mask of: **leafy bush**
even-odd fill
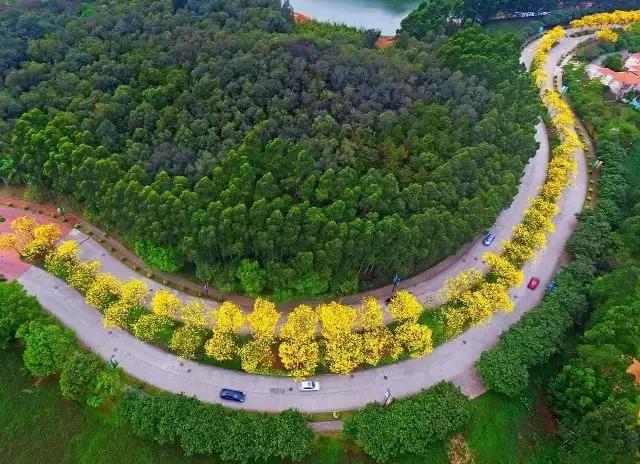
[[[637,457],[640,450],[640,425],[633,413],[633,405],[627,402],[606,401],[585,416],[577,425],[567,446],[562,447],[561,462],[565,464],[601,463],[606,464],[632,464],[637,463]]]
[[[42,203],[45,199],[45,192],[43,188],[37,185],[29,184],[24,192],[23,197],[25,200],[37,203]]]
[[[622,71],[624,67],[624,61],[621,55],[617,54],[608,55],[603,61],[602,64],[605,68],[606,67],[615,71]]]
[[[201,454],[212,454],[224,460],[241,462],[254,461],[267,461],[273,458],[300,460],[311,453],[313,444],[313,433],[300,413],[290,410],[274,415],[248,413],[225,408],[220,405],[203,404],[193,398],[162,393],[151,395],[133,392],[124,396],[118,408],[120,416],[130,422],[135,433],[161,444],[179,444],[188,455]]]
[[[513,397],[518,396],[528,384],[529,378],[528,370],[524,364],[508,351],[504,350],[490,350],[482,353],[478,366],[478,372],[485,381],[491,390]]]
[[[389,460],[406,453],[411,453],[421,456],[427,456],[432,444],[446,440],[459,431],[469,422],[471,415],[470,400],[452,383],[443,382],[411,398],[396,400],[387,408],[377,404],[369,404],[344,423],[344,435],[356,441],[368,455],[380,462]]]
[[[63,370],[60,377],[60,388],[63,396],[81,402],[86,402],[93,391],[102,364],[93,356],[79,353],[70,357],[64,366]]]
[[[184,264],[184,259],[181,255],[175,248],[168,246],[162,246],[156,245],[144,239],[134,241],[134,248],[136,253],[146,264],[155,269],[166,272],[174,273],[180,270]]]

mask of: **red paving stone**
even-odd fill
[[[62,223],[57,219],[44,215],[2,206],[0,206],[0,215],[5,218],[4,222],[0,223],[0,233],[4,233],[11,232],[10,224],[15,218],[23,216],[27,216],[32,217],[38,224],[51,223],[55,223],[59,225],[63,237],[67,235],[71,229],[69,223]],[[12,250],[2,250],[0,253],[0,273],[10,280],[20,277],[31,265],[20,260],[17,253]]]

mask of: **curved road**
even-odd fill
[[[578,171],[574,187],[567,190],[560,201],[560,214],[555,218],[556,232],[549,237],[547,247],[524,269],[526,280],[535,275],[544,283],[534,292],[522,287],[514,289],[511,293],[517,304],[514,312],[496,314],[486,325],[470,329],[461,336],[438,347],[427,357],[357,372],[349,376],[327,375],[317,377],[323,387],[317,393],[300,393],[291,378],[261,376],[226,370],[185,360],[141,342],[126,332],[102,328],[102,314],[87,306],[81,295],[61,281],[38,268],[32,267],[18,279],[30,293],[37,297],[43,306],[67,326],[75,330],[80,340],[106,360],[113,356],[126,372],[146,383],[171,392],[193,395],[204,401],[217,403],[219,388],[226,387],[239,389],[247,393],[247,401],[239,407],[256,410],[278,411],[293,407],[303,412],[320,412],[355,409],[373,401],[381,401],[387,387],[395,398],[412,395],[442,380],[451,380],[460,386],[467,395],[476,396],[485,390],[475,373],[474,364],[482,352],[496,345],[499,335],[542,299],[544,286],[561,263],[565,243],[576,227],[576,216],[582,209],[587,189],[586,164],[584,154],[577,151]],[[546,137],[539,132],[542,147],[537,156],[543,155],[542,170],[531,162],[523,181],[523,188],[511,207],[512,212],[500,217],[496,229],[499,240],[510,236],[510,227],[518,222],[529,198],[533,196],[544,179],[548,150]],[[548,68],[551,76],[558,71],[556,64],[561,56],[575,47],[582,39],[565,38],[551,53]],[[469,267],[468,261],[475,263],[482,246],[477,244],[442,273],[451,275]],[[424,299],[439,288],[438,280],[443,276],[436,276],[414,291]],[[523,51],[523,62],[529,63],[536,45],[535,41]],[[87,252],[89,240],[83,246],[84,256],[91,255]],[[107,255],[98,257],[108,263]]]

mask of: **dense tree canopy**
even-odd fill
[[[469,23],[484,22],[490,19],[505,17],[521,17],[522,13],[531,13],[541,15],[545,25],[553,25],[565,23],[589,13],[619,9],[632,9],[640,6],[640,2],[636,0],[594,0],[587,2],[580,0],[425,0],[401,22],[401,32],[421,39],[452,31],[461,25]]]
[[[449,68],[442,67],[432,46],[423,44],[381,52],[366,47],[293,32],[288,10],[275,0],[154,2],[112,0],[101,6],[86,4],[79,15],[49,33],[31,33],[23,57],[8,70],[0,91],[0,111],[9,126],[0,138],[0,145],[9,156],[4,165],[16,167],[32,182],[87,205],[105,225],[128,234],[150,260],[168,268],[195,262],[198,276],[225,290],[241,290],[251,293],[277,293],[280,297],[352,292],[368,283],[386,281],[395,271],[406,275],[438,262],[489,226],[515,193],[525,161],[534,154],[535,92],[517,62],[518,41],[507,36],[501,40],[501,52],[477,68],[474,50],[454,61],[455,47],[441,53]],[[7,33],[22,37],[23,31],[7,20]],[[0,13],[0,18],[15,16],[15,6]],[[479,45],[486,40],[475,31]]]

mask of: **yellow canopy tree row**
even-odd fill
[[[202,301],[195,299],[184,303],[173,293],[165,289],[155,292],[151,298],[148,287],[143,281],[136,279],[124,282],[107,273],[100,273],[100,263],[96,261],[80,261],[77,241],[65,241],[55,248],[53,244],[44,259],[47,270],[63,278],[84,294],[89,305],[103,312],[105,327],[128,330],[145,342],[165,342],[167,347],[181,357],[195,359],[204,354],[218,361],[240,360],[242,369],[248,372],[266,372],[270,369],[280,368],[298,379],[312,375],[320,364],[325,364],[333,373],[346,374],[363,365],[378,365],[383,359],[396,360],[405,353],[407,357],[423,357],[432,350],[432,333],[428,327],[417,322],[423,308],[421,303],[408,291],[398,291],[390,303],[389,310],[396,322],[393,328],[385,326],[383,307],[374,298],[365,298],[358,309],[334,302],[323,304],[315,309],[302,304],[287,315],[279,327],[282,316],[273,303],[264,299],[256,299],[252,311],[245,315],[241,308],[232,302],[224,302],[217,308],[206,307]]]
[[[509,295],[509,289],[522,284],[524,277],[521,270],[525,263],[534,258],[537,252],[545,246],[548,234],[554,231],[553,220],[559,211],[557,203],[565,189],[570,186],[577,169],[576,155],[584,147],[575,130],[577,121],[572,111],[559,92],[549,87],[549,76],[546,70],[550,50],[567,35],[563,27],[555,27],[543,36],[534,54],[531,72],[542,93],[542,97],[551,117],[553,125],[560,138],[561,142],[553,151],[546,178],[538,196],[532,200],[521,223],[514,227],[512,238],[502,243],[499,254],[488,253],[482,258],[488,269],[486,275],[475,269],[466,271],[447,281],[440,295],[445,302],[443,309],[447,337],[454,337],[470,326],[484,323],[497,311],[511,311],[514,305]],[[599,40],[616,41],[619,36],[609,28],[615,25],[624,26],[640,21],[640,12],[618,12],[588,16],[572,23],[573,27],[603,28],[595,34]]]

